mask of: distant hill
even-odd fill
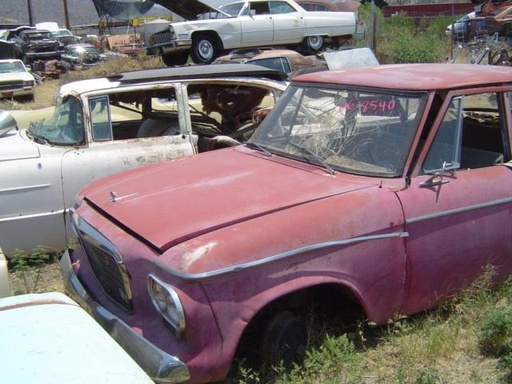
[[[47,22],[51,21],[56,22],[61,26],[65,26],[64,0],[31,0],[34,23]],[[28,0],[0,0],[0,24],[29,24]],[[70,22],[71,26],[90,24],[97,24],[99,20],[94,4],[92,0],[67,0]],[[153,15],[157,16],[170,15],[170,12],[164,8],[158,6],[153,9],[146,15]],[[232,0],[203,0],[205,3],[217,6],[224,3],[230,2]]]
[[[65,26],[64,0],[31,0],[34,23],[45,22],[51,21],[56,22],[61,26]],[[29,24],[29,20],[28,1],[24,0],[0,0],[0,7],[1,11],[0,18],[0,24]],[[99,20],[92,0],[67,0],[70,21],[70,25],[97,24]]]

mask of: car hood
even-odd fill
[[[242,146],[238,146],[150,166],[111,176],[91,184],[79,194],[98,210],[136,236],[143,239],[161,252],[181,242],[221,228],[285,209],[346,192],[376,186],[376,181],[365,178],[349,177],[340,174],[333,176],[320,168],[275,156],[267,157]]]
[[[0,137],[0,162],[4,161],[17,160],[40,157],[40,151],[36,144],[35,144],[27,138],[24,130],[19,131],[11,130],[4,136]]]
[[[34,78],[30,73],[26,72],[18,72],[14,73],[10,72],[12,73],[1,73],[0,76],[0,82],[11,82],[18,79],[24,81],[34,81]]]
[[[155,3],[162,6],[166,8],[187,20],[198,20],[198,15],[212,11],[219,11],[217,9],[197,0],[154,0]]]

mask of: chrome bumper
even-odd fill
[[[69,295],[97,321],[138,364],[156,383],[180,383],[188,380],[190,376],[188,368],[184,363],[174,356],[168,354],[152,344],[135,331],[125,323],[95,301],[88,294],[74,272],[71,262],[69,251],[65,251],[60,262],[60,268],[64,279],[64,283]]]

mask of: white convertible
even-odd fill
[[[185,64],[189,55],[195,63],[209,64],[222,52],[240,48],[270,46],[300,47],[310,52],[318,52],[328,43],[338,46],[348,39],[356,30],[357,12],[344,12],[318,11],[308,12],[293,0],[246,0],[229,3],[216,9],[196,0],[186,0],[180,3],[173,0],[156,0],[155,2],[167,8],[186,19],[182,22],[172,22],[165,30],[152,34],[149,38],[147,50],[148,54],[160,55],[167,66]]]

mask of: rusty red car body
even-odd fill
[[[60,265],[70,295],[93,314],[157,382],[205,382],[222,380],[227,374],[238,347],[247,336],[253,335],[251,347],[265,357],[290,358],[285,350],[305,349],[307,338],[301,325],[311,306],[320,302],[332,307],[357,302],[370,322],[382,324],[398,313],[407,315],[430,308],[468,285],[490,267],[497,282],[512,272],[512,213],[511,112],[512,70],[506,67],[441,64],[393,65],[306,74],[296,78],[247,144],[121,173],[96,182],[81,191],[73,220],[82,246],[64,254]]]

